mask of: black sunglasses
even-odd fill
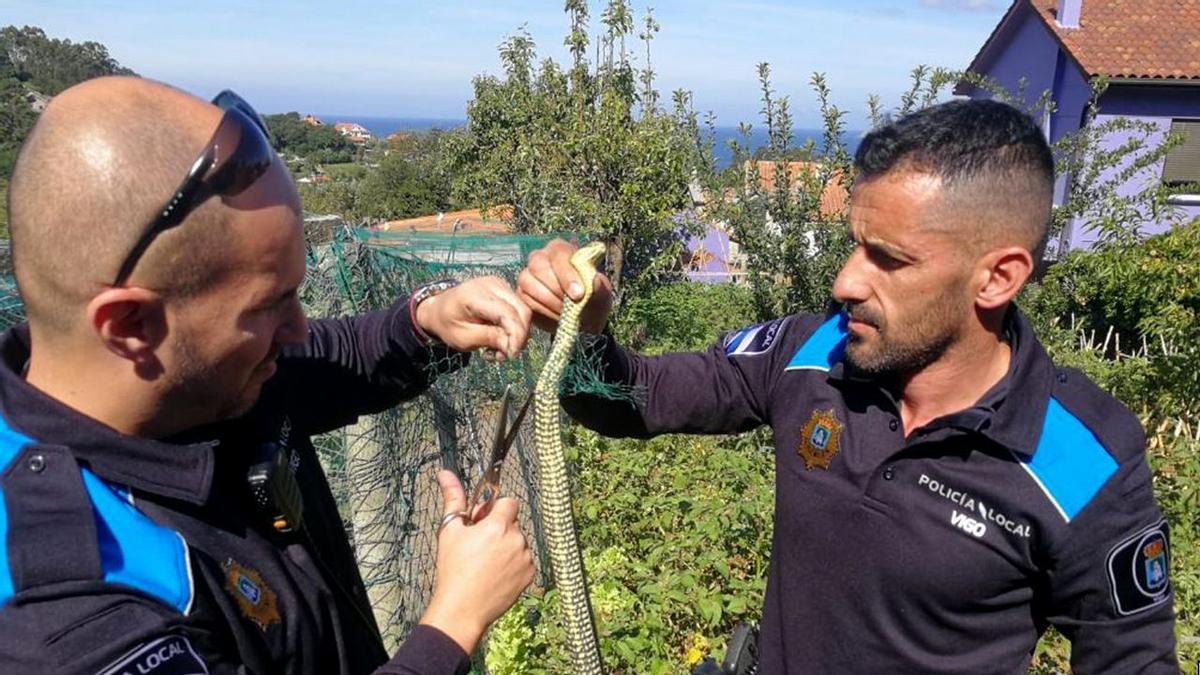
[[[259,114],[242,98],[230,90],[224,90],[211,101],[225,112],[218,127],[178,188],[150,223],[122,264],[112,286],[119,286],[125,282],[148,247],[159,234],[180,224],[199,205],[214,195],[234,196],[245,190],[267,171],[274,157],[266,124]]]

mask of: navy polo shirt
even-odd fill
[[[642,438],[668,432],[733,433],[769,424],[774,434],[776,462],[775,526],[760,637],[761,673],[1025,673],[1038,638],[1050,624],[1072,641],[1072,667],[1076,673],[1176,673],[1168,528],[1153,497],[1143,434],[1138,419],[1079,372],[1053,365],[1022,316],[1014,307],[1006,324],[1013,357],[1008,374],[972,407],[935,420],[905,437],[896,397],[881,383],[857,376],[845,365],[846,316],[795,315],[733,332],[706,352],[642,357],[603,337],[607,379],[645,389],[637,406],[580,396],[563,399],[569,413],[587,426],[608,435]]]
[[[307,344],[287,346],[253,410],[240,418],[159,440],[125,436],[28,386],[22,375],[29,357],[28,330],[18,327],[0,339],[0,673],[175,675],[184,673],[393,674],[466,673],[468,657],[449,637],[430,627],[418,626],[391,660],[385,652],[337,508],[309,436],[334,429],[421,393],[430,383],[430,363],[443,363],[451,354],[427,349],[415,336],[404,299],[390,309],[351,318],[312,322]],[[277,443],[296,472],[309,538],[276,532],[255,509],[244,479],[255,449]]]

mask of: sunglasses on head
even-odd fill
[[[148,247],[159,234],[181,224],[190,213],[203,202],[214,195],[233,196],[240,194],[267,171],[274,157],[266,124],[258,113],[242,98],[230,90],[224,90],[211,101],[225,112],[216,130],[173,195],[158,212],[124,260],[112,285],[119,286],[125,282]]]

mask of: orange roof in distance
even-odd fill
[[[763,193],[770,194],[777,188],[775,183],[778,164],[785,164],[786,177],[790,187],[797,190],[803,186],[806,179],[813,177],[820,167],[820,163],[809,161],[795,161],[781,162],[761,160],[755,162],[759,175],[759,188]],[[848,190],[843,184],[839,173],[835,173],[824,186],[820,202],[820,215],[827,218],[836,218],[846,214],[849,196]],[[750,160],[744,164],[745,177],[749,181],[751,171]]]
[[[386,222],[378,226],[379,230],[399,232],[417,232],[451,234],[455,232],[465,234],[510,234],[511,230],[512,208],[506,204],[490,208],[486,219],[480,209],[461,210]]]

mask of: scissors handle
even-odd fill
[[[499,483],[500,473],[500,465],[496,464],[491,467],[483,474],[473,490],[466,515],[471,516],[476,513],[480,506],[491,503],[499,497],[500,487]]]
[[[474,488],[468,508],[464,515],[470,516],[476,513],[480,506],[494,501],[499,496],[501,471],[505,459],[516,438],[533,398],[533,392],[529,393],[510,427],[508,423],[509,402],[511,398],[511,387],[506,387],[501,400],[501,405],[497,417],[496,430],[488,466]]]

